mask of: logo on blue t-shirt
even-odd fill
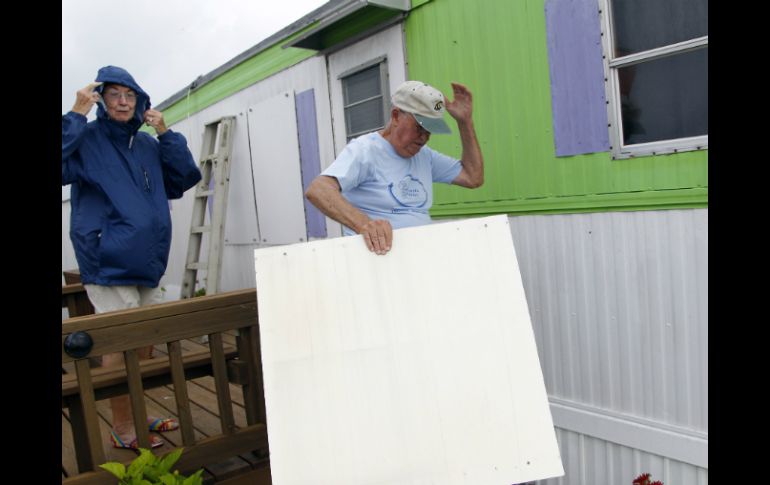
[[[407,174],[396,186],[391,182],[388,187],[390,193],[397,203],[403,207],[416,208],[422,207],[427,203],[428,197],[427,191],[421,181],[415,178],[411,174]]]

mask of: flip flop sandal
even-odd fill
[[[165,432],[174,430],[179,428],[179,424],[177,420],[173,418],[160,418],[148,417],[148,423],[149,431],[160,432]]]
[[[121,439],[114,430],[110,432],[110,440],[114,448],[129,449],[138,450],[139,448],[137,440],[135,436],[131,441],[127,441],[127,438]],[[149,435],[151,448],[155,448],[163,445],[164,444],[163,440],[155,435]]]

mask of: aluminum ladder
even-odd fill
[[[194,297],[199,284],[198,271],[205,270],[205,285],[201,285],[207,295],[219,293],[220,273],[224,243],[224,229],[228,196],[230,163],[235,116],[227,116],[206,124],[204,129],[201,154],[199,163],[202,179],[196,186],[185,269],[181,290],[181,299]],[[208,252],[206,261],[199,260],[204,234],[208,234]],[[206,225],[206,210],[209,206],[209,221]]]

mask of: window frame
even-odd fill
[[[624,145],[623,138],[619,77],[618,73],[620,68],[655,60],[708,47],[708,35],[620,57],[614,57],[614,34],[612,28],[611,0],[598,0],[600,19],[602,52],[610,145],[610,151],[613,160],[708,149],[708,134],[694,137],[677,138],[657,141]]]
[[[383,55],[356,66],[339,74],[337,77],[342,94],[342,111],[344,119],[345,133],[346,143],[359,136],[379,130],[385,127],[389,118],[390,101],[387,56]],[[357,104],[369,101],[373,98],[358,101],[349,105],[345,105],[344,88],[345,79],[371,68],[376,65],[379,65],[380,83],[380,88],[382,99],[383,119],[382,121],[383,125],[370,130],[353,133],[348,134],[347,112],[346,109]]]

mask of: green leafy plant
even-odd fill
[[[124,464],[116,462],[108,462],[99,466],[114,475],[119,479],[118,485],[202,485],[202,478],[203,468],[188,477],[184,477],[176,469],[172,474],[171,467],[178,461],[184,448],[179,448],[166,454],[162,458],[156,457],[149,449],[139,448],[140,455],[129,464],[128,469]]]

